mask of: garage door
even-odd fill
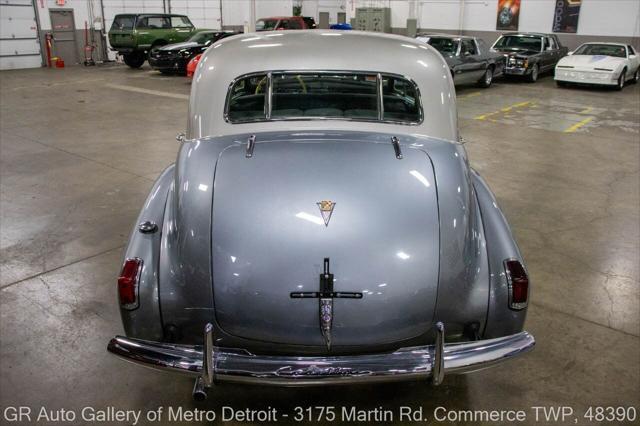
[[[35,11],[33,4],[31,0],[0,0],[0,70],[10,69],[31,68],[40,67],[42,64]]]

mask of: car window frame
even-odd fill
[[[233,79],[228,86],[223,113],[223,120],[229,124],[242,124],[264,122],[293,121],[318,121],[329,120],[348,121],[405,125],[410,126],[418,126],[424,122],[424,110],[420,88],[414,80],[407,76],[388,72],[352,70],[273,70],[269,71],[261,71],[243,74]],[[311,116],[293,117],[271,117],[272,99],[272,74],[342,74],[365,75],[376,75],[376,90],[378,109],[378,114],[376,118],[348,117],[315,117]],[[243,120],[230,120],[229,110],[233,87],[239,81],[243,79],[266,74],[267,78],[265,92],[264,117],[260,117]],[[384,119],[384,110],[383,106],[384,100],[382,92],[382,77],[389,77],[407,81],[413,86],[416,94],[419,117],[417,121],[408,121],[388,119]]]

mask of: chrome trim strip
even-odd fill
[[[426,379],[434,375],[434,360],[437,351],[434,345],[404,348],[389,353],[342,356],[276,356],[256,355],[243,351],[212,347],[212,366],[216,381],[297,386],[421,379]],[[464,373],[482,369],[507,360],[532,350],[535,344],[534,336],[524,331],[513,335],[492,339],[453,344],[442,344],[442,367],[439,374]],[[176,372],[196,377],[203,376],[203,347],[153,342],[117,336],[109,342],[108,351],[126,360],[148,367]]]
[[[273,85],[272,74],[270,71],[267,75],[267,83],[265,101],[265,116],[266,120],[270,120],[272,113],[272,101]]]
[[[383,85],[382,74],[378,73],[376,79],[377,77],[377,90],[378,106],[377,104],[378,110],[378,121],[384,121],[384,106],[383,89]]]

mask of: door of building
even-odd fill
[[[74,64],[79,62],[76,41],[76,36],[73,9],[53,9],[48,12],[50,12],[51,25],[54,39],[54,45],[53,54],[62,59],[68,64]]]
[[[38,33],[38,26],[35,9],[31,0],[8,0],[0,3],[0,70],[11,69],[33,68],[42,66],[42,61]]]

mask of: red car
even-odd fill
[[[256,31],[292,30],[315,29],[317,26],[313,18],[310,17],[294,16],[288,17],[272,17],[259,19],[256,23]]]
[[[195,73],[196,69],[197,66],[202,56],[202,52],[192,58],[188,63],[186,69],[186,76],[190,78],[192,78]]]

